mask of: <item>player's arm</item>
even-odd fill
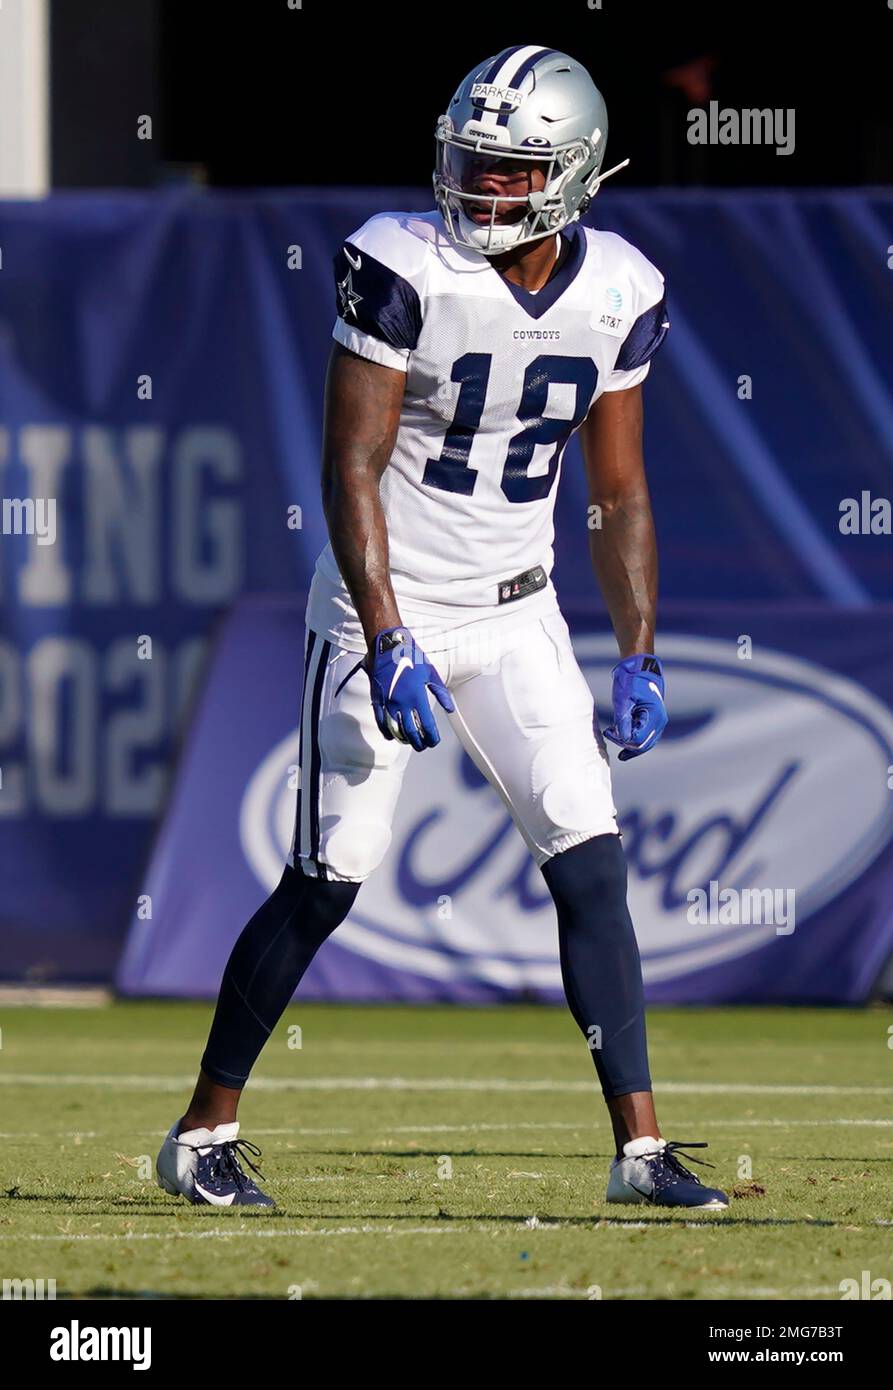
[[[643,409],[641,384],[622,390],[606,391],[597,399],[579,433],[587,476],[590,511],[590,552],[595,573],[608,608],[622,659],[614,669],[614,723],[604,734],[623,748],[621,759],[636,756],[656,744],[666,724],[662,668],[653,653],[658,581],[657,547],[643,457]]]
[[[394,448],[406,380],[405,373],[361,357],[335,342],[331,349],[326,382],[322,471],[322,498],[332,549],[370,645],[379,632],[400,625],[400,617],[390,578],[387,528],[379,493],[380,481]]]
[[[390,578],[387,525],[380,497],[380,482],[395,444],[406,380],[406,373],[359,356],[335,342],[328,366],[325,401],[322,482],[323,504],[333,551],[361,622],[369,649],[365,664],[370,678],[373,709],[383,737],[408,743],[418,751],[437,745],[440,737],[427,694],[430,689],[442,707],[451,713],[454,704],[440,677],[402,624]]]
[[[657,548],[643,457],[643,410],[641,385],[622,390],[604,392],[596,401],[579,433],[587,477],[590,511],[590,551],[593,567],[612,621],[621,657],[653,651],[658,575]]]

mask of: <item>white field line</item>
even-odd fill
[[[596,1080],[519,1080],[504,1078],[457,1078],[445,1077],[413,1078],[382,1077],[252,1078],[247,1088],[256,1091],[320,1091],[499,1092],[525,1094],[533,1092],[596,1093]],[[893,1098],[893,1086],[847,1086],[824,1084],[657,1082],[654,1090],[660,1095],[811,1095],[822,1096],[845,1095],[881,1095]],[[190,1074],[179,1076],[119,1074],[0,1072],[0,1084],[46,1086],[105,1086],[121,1089],[177,1091],[194,1085],[194,1076]]]
[[[263,1218],[259,1218],[257,1230],[214,1228],[207,1230],[172,1232],[110,1233],[27,1233],[17,1236],[11,1233],[0,1233],[0,1241],[14,1241],[18,1239],[35,1242],[107,1242],[223,1239],[286,1238],[320,1237],[331,1238],[359,1235],[377,1235],[388,1239],[396,1236],[474,1234],[477,1228],[473,1226],[437,1225],[399,1229],[384,1228],[369,1225],[314,1229],[306,1228],[262,1229]],[[523,1224],[516,1229],[526,1230]]]
[[[5,1007],[28,1007],[95,1008],[112,1004],[112,995],[110,990],[100,987],[33,986],[21,985],[0,985],[0,1003]]]
[[[215,1227],[205,1230],[87,1233],[0,1233],[0,1242],[67,1243],[117,1243],[135,1241],[172,1241],[222,1239],[253,1239],[336,1238],[371,1235],[385,1239],[419,1236],[478,1235],[484,1234],[531,1238],[536,1234],[549,1232],[574,1233],[581,1229],[577,1221],[539,1222],[535,1228],[517,1221],[505,1227],[495,1219],[471,1225],[444,1225],[440,1220],[432,1220],[432,1225],[403,1228],[370,1225],[317,1228],[265,1228],[263,1217],[254,1223],[257,1229]],[[723,1224],[723,1215],[717,1214],[698,1221],[645,1221],[601,1219],[593,1214],[591,1225],[592,1231],[605,1229],[665,1233],[682,1229],[698,1230]],[[804,1222],[805,1226],[826,1224],[821,1222]],[[889,1225],[889,1222],[875,1221],[872,1225]]]
[[[598,1123],[570,1122],[540,1122],[521,1121],[514,1123],[488,1123],[382,1126],[371,1123],[364,1131],[346,1127],[321,1128],[281,1127],[270,1128],[250,1126],[250,1134],[256,1137],[337,1137],[367,1135],[372,1130],[378,1135],[454,1134],[527,1131],[568,1131],[597,1139],[601,1137]],[[717,1120],[702,1116],[696,1122],[699,1128],[749,1129],[807,1127],[812,1128],[845,1127],[893,1128],[893,1119],[861,1118],[788,1119],[747,1117]],[[115,1130],[99,1131],[66,1130],[39,1132],[0,1131],[0,1140],[12,1141],[29,1140],[52,1142],[59,1140],[112,1139],[120,1143],[131,1133],[154,1141],[163,1138],[168,1131],[163,1128],[132,1131],[126,1127]]]

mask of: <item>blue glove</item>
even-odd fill
[[[399,627],[380,631],[371,645],[366,667],[370,677],[373,710],[379,728],[385,738],[408,743],[417,751],[438,745],[440,737],[427,692],[429,688],[443,708],[451,714],[454,710],[454,703],[438,672],[415,642],[408,630]]]
[[[613,669],[613,695],[614,723],[604,730],[604,737],[623,748],[619,756],[621,761],[636,757],[649,750],[658,742],[668,721],[664,700],[664,682],[661,665],[655,656],[648,654],[637,654],[621,660]]]

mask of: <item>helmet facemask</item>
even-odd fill
[[[441,117],[436,130],[436,166],[433,180],[436,200],[450,235],[457,244],[491,256],[555,233],[586,209],[600,182],[599,172],[601,131],[557,146],[504,146],[456,134],[448,117]],[[510,186],[518,185],[518,193],[484,193],[474,191],[475,179],[484,177],[489,170],[500,172],[500,166],[518,171]],[[530,190],[531,175],[524,178],[525,166],[545,169],[543,190]],[[503,218],[508,204],[523,209],[523,215],[512,221],[497,220],[497,208]],[[568,206],[567,185],[575,179],[579,195],[575,206]],[[469,215],[472,208],[489,210],[489,219],[478,221]]]

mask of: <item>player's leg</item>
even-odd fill
[[[545,878],[556,906],[562,979],[569,1007],[590,1049],[614,1130],[616,1155],[609,1200],[672,1200],[700,1206],[714,1202],[713,1192],[700,1186],[662,1141],[655,1114],[647,1054],[644,999],[640,955],[626,900],[626,864],[616,823],[607,753],[593,721],[593,697],[573,654],[566,622],[557,614],[510,633],[491,668],[451,687],[458,712],[452,721],[467,751],[503,797]]]
[[[238,1140],[238,1101],[250,1071],[320,946],[347,916],[362,882],[381,860],[390,841],[391,822],[410,748],[381,738],[375,723],[366,675],[360,670],[342,685],[358,658],[314,634],[308,633],[300,730],[300,774],[293,848],[279,884],[243,930],[228,959],[197,1084],[187,1112],[172,1129],[159,1157],[159,1179],[165,1189],[217,1204],[260,1200],[255,1184],[239,1185],[238,1152],[229,1147]]]
[[[571,650],[565,621],[558,614],[515,631],[492,653],[497,659],[472,678],[452,686],[458,714],[453,721],[467,751],[500,793],[543,873],[556,904],[562,977],[570,1009],[589,1045],[620,1143],[628,1141],[638,1123],[656,1127],[651,1104],[639,952],[626,904],[626,868],[619,842],[606,753],[593,729],[593,699]]]
[[[320,946],[349,912],[361,883],[382,860],[390,841],[392,818],[410,749],[405,744],[383,740],[375,724],[366,674],[359,670],[346,679],[359,658],[310,633],[300,731],[300,774],[293,847],[280,884],[243,932],[227,964],[217,1012],[202,1063],[203,1073],[226,1088],[243,1085],[257,1056]]]
[[[195,1091],[181,1123],[185,1129],[235,1121],[241,1093],[253,1065],[320,946],[349,913],[360,884],[337,882],[306,876],[301,869],[286,865],[279,884],[246,925],[232,950],[221,983],[218,1000]]]

